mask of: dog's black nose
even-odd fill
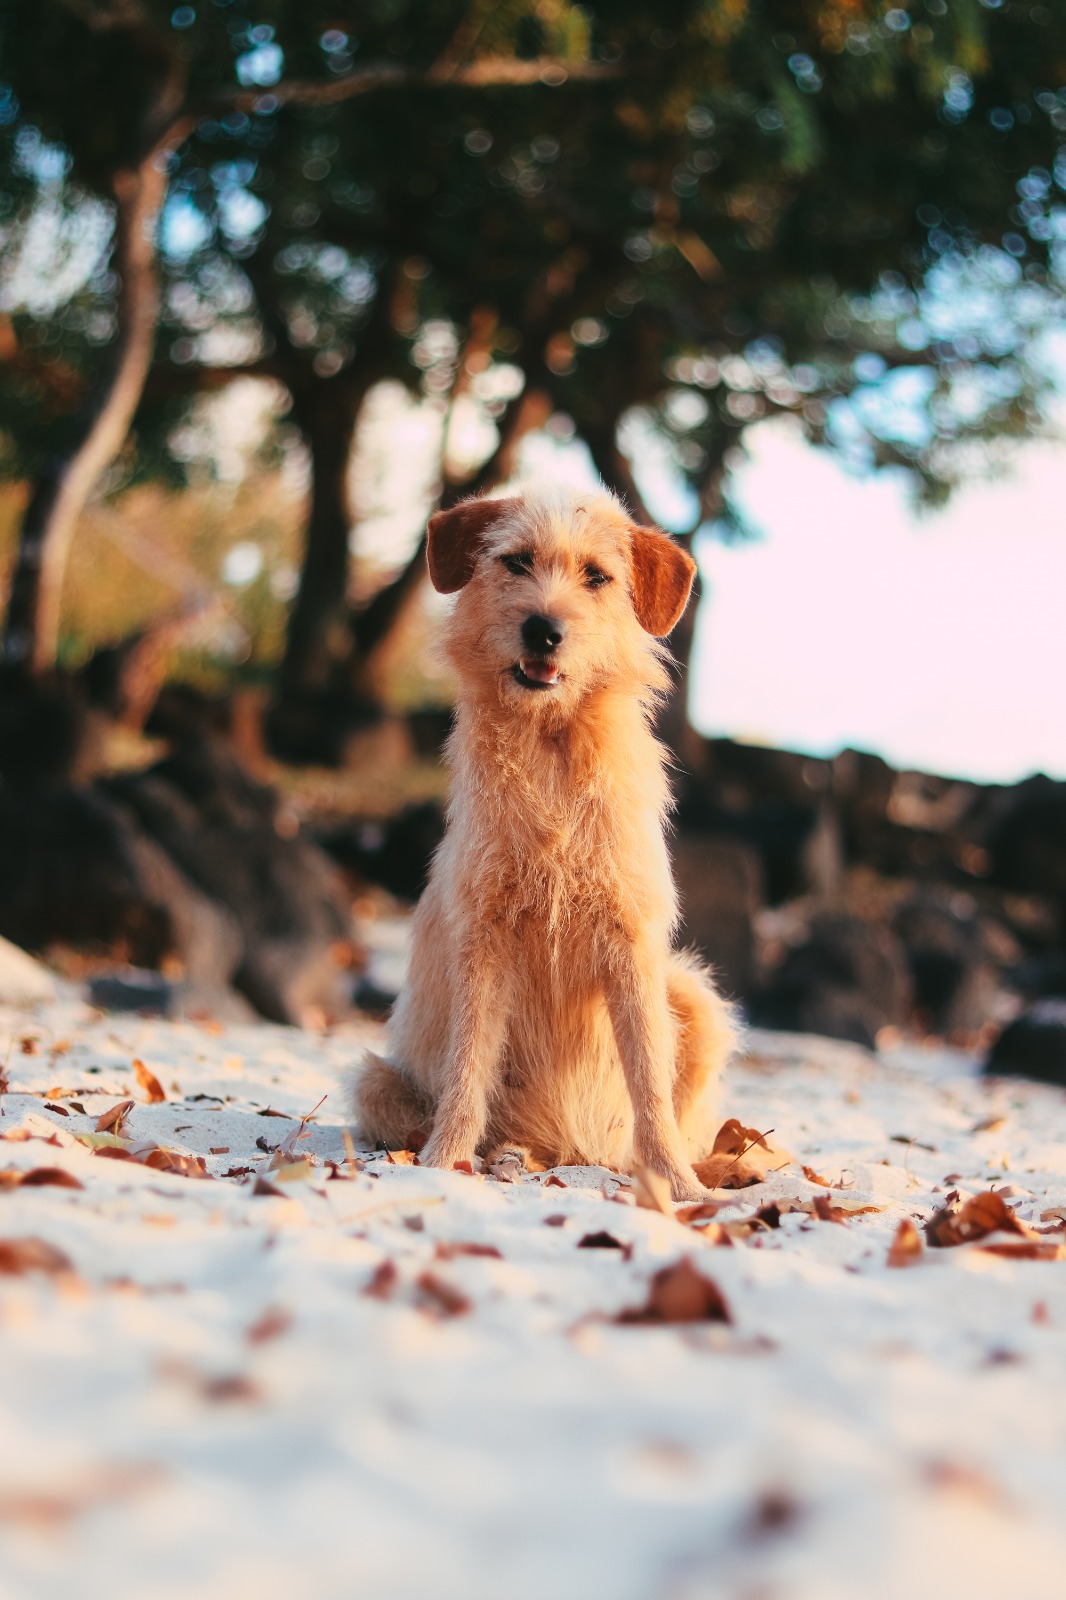
[[[531,650],[547,654],[561,643],[564,636],[564,630],[560,622],[556,619],[539,614],[533,614],[525,619],[521,628],[523,643]]]

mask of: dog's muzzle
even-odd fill
[[[531,689],[546,689],[554,687],[559,681],[561,676],[558,664],[551,655],[563,641],[565,629],[557,619],[540,614],[532,614],[526,618],[521,627],[522,642],[527,652],[512,668],[512,673],[518,685]]]

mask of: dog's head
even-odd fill
[[[605,492],[556,489],[501,499],[473,499],[434,516],[429,522],[428,559],[431,578],[438,591],[459,596],[447,639],[448,654],[465,690],[518,709],[567,715],[588,693],[610,686],[642,695],[665,685],[658,641],[672,630],[686,607],[696,568],[690,556],[661,530],[634,525],[615,498]]]

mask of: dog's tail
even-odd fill
[[[388,1149],[419,1149],[427,1140],[432,1127],[434,1108],[429,1096],[422,1090],[394,1063],[368,1051],[362,1061],[348,1076],[349,1101],[354,1119],[362,1139],[370,1145],[382,1145]]]

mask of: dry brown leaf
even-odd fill
[[[461,1256],[482,1257],[502,1259],[501,1253],[496,1246],[488,1243],[457,1241],[438,1241],[433,1252],[436,1260],[449,1260]]]
[[[679,1209],[674,1214],[679,1222],[690,1225],[712,1220],[727,1202],[706,1201]]]
[[[995,1131],[1005,1125],[1008,1118],[1004,1115],[993,1115],[975,1123],[970,1130],[970,1134]]]
[[[203,1157],[188,1155],[159,1146],[148,1152],[143,1158],[143,1165],[156,1169],[195,1179],[207,1179],[211,1176],[208,1172]]]
[[[822,1176],[809,1166],[803,1165],[801,1169],[805,1177],[812,1183],[828,1189],[832,1187],[831,1181]]]
[[[142,1060],[135,1058],[132,1063],[135,1076],[138,1084],[144,1091],[148,1103],[160,1103],[166,1101],[166,1094],[159,1081],[147,1067]]]
[[[61,1168],[54,1167],[37,1167],[22,1173],[20,1180],[21,1186],[28,1187],[51,1186],[82,1190],[85,1186],[72,1174]]]
[[[643,1166],[639,1166],[633,1169],[632,1177],[633,1191],[636,1197],[637,1206],[643,1209],[648,1209],[673,1218],[674,1214],[670,1184],[665,1177]]]
[[[1010,1259],[1051,1261],[1066,1259],[1066,1245],[1048,1240],[1031,1239],[1003,1240],[988,1239],[979,1243],[977,1248],[983,1252]]]
[[[1037,1233],[1022,1223],[1000,1195],[993,1190],[970,1197],[960,1208],[950,1202],[925,1223],[926,1238],[933,1247],[953,1247],[981,1239],[994,1232],[1013,1233],[1025,1239],[1037,1239]]]
[[[279,1307],[268,1307],[254,1323],[246,1330],[245,1337],[249,1344],[258,1345],[268,1342],[285,1334],[292,1325],[292,1318],[290,1313]]]
[[[257,1114],[263,1117],[280,1119],[285,1120],[296,1120],[287,1113],[282,1112],[271,1107],[259,1110]],[[215,1099],[215,1096],[188,1096],[190,1100],[202,1098],[208,1098]]]
[[[204,1399],[213,1404],[255,1404],[262,1400],[262,1393],[254,1382],[243,1374],[223,1374],[218,1376],[203,1378],[200,1387]]]
[[[416,1287],[422,1297],[420,1309],[431,1315],[442,1318],[467,1314],[471,1308],[471,1301],[457,1288],[430,1271],[426,1271],[416,1279]]]
[[[33,1272],[39,1272],[52,1276],[63,1274],[72,1274],[74,1270],[71,1260],[61,1251],[44,1240],[33,1236],[11,1239],[0,1239],[0,1274],[15,1276]]]
[[[96,1121],[95,1128],[96,1132],[111,1132],[118,1136],[122,1136],[125,1132],[124,1125],[130,1111],[135,1105],[135,1100],[129,1099],[118,1102],[103,1113]]]
[[[401,1165],[415,1165],[419,1163],[417,1154],[410,1150],[386,1151],[387,1160],[390,1164]]]
[[[887,1255],[887,1265],[892,1268],[903,1268],[915,1265],[922,1259],[924,1252],[921,1236],[913,1221],[905,1217],[900,1221]]]
[[[263,1178],[257,1176],[251,1190],[253,1197],[286,1197],[283,1191]]]
[[[718,1130],[710,1156],[694,1164],[694,1169],[700,1182],[709,1188],[740,1188],[763,1182],[773,1172],[789,1164],[793,1159],[787,1150],[770,1145],[768,1138],[771,1129],[764,1133],[745,1127],[736,1119],[730,1119]]]
[[[849,1213],[833,1204],[830,1195],[826,1194],[813,1197],[812,1204],[812,1214],[816,1215],[822,1221],[845,1225]]]
[[[45,1100],[43,1108],[61,1116],[68,1117],[70,1113],[68,1109],[60,1105],[50,1103]]]
[[[0,1488],[0,1522],[13,1525],[20,1529],[52,1530],[99,1506],[130,1497],[152,1487],[163,1475],[163,1469],[151,1461],[121,1465],[95,1464],[83,1479],[67,1488],[29,1489],[22,1487],[14,1489]]]
[[[364,1296],[385,1300],[390,1299],[398,1281],[398,1270],[392,1260],[384,1259],[377,1266],[361,1292]]]
[[[650,1283],[647,1301],[642,1307],[622,1312],[615,1320],[624,1324],[682,1323],[698,1321],[712,1321],[730,1323],[732,1319],[727,1302],[715,1283],[700,1272],[688,1257],[655,1273]]]
[[[630,1260],[633,1248],[631,1244],[621,1241],[605,1230],[601,1230],[583,1236],[578,1242],[577,1249],[609,1249],[621,1252],[623,1260]]]

